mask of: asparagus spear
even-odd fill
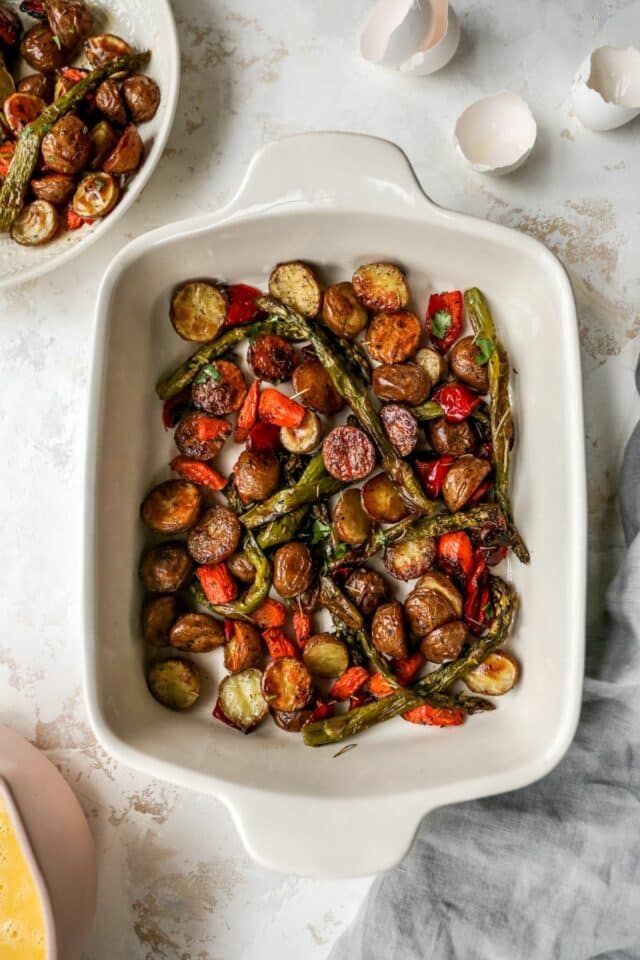
[[[276,319],[259,321],[230,328],[214,340],[201,346],[172,372],[159,380],[156,385],[156,392],[160,399],[165,400],[169,399],[191,384],[200,370],[212,360],[217,358],[245,339],[251,339],[263,333],[275,333],[286,339],[297,340],[305,338],[293,322]]]
[[[490,402],[490,419],[493,451],[492,456],[494,470],[496,498],[505,518],[514,552],[520,561],[528,564],[530,557],[528,549],[516,527],[513,519],[509,496],[509,480],[510,450],[513,428],[512,415],[508,392],[509,386],[509,360],[505,349],[497,334],[486,299],[479,289],[471,288],[465,292],[465,301],[467,312],[477,337],[483,337],[493,348],[488,360],[488,367]]]
[[[319,359],[330,376],[335,388],[350,406],[364,430],[369,434],[377,446],[381,456],[383,468],[413,512],[419,514],[432,513],[436,507],[435,503],[427,498],[418,479],[410,465],[399,456],[388,439],[367,391],[354,381],[341,357],[333,350],[327,334],[320,326],[313,324],[272,297],[266,296],[258,299],[257,306],[272,316],[293,320],[313,346]]]
[[[371,366],[368,358],[363,348],[358,342],[349,340],[334,335],[334,339],[336,344],[343,354],[353,370],[358,374],[365,384],[371,383]]]
[[[248,532],[243,545],[244,551],[256,569],[256,576],[254,581],[246,592],[237,600],[222,604],[212,604],[206,598],[199,583],[194,580],[191,585],[190,590],[192,596],[197,603],[207,607],[213,612],[223,617],[233,619],[250,620],[250,614],[254,612],[266,598],[269,592],[272,581],[271,564],[258,545],[252,533]]]
[[[331,496],[339,491],[345,485],[339,480],[330,476],[325,476],[314,482],[302,484],[282,489],[265,501],[254,506],[240,517],[242,523],[249,529],[257,527],[316,501]]]
[[[418,420],[429,420],[436,419],[443,416],[443,410],[441,406],[434,401],[427,401],[419,405],[415,406],[409,408],[413,416]]]
[[[489,654],[503,643],[509,632],[517,606],[517,599],[512,589],[507,583],[496,577],[491,577],[490,584],[495,618],[486,635],[476,640],[470,648],[461,658],[445,665],[421,679],[408,690],[401,690],[375,702],[326,720],[314,722],[304,727],[302,732],[305,745],[320,746],[329,743],[335,743],[364,731],[370,727],[400,714],[426,701],[430,702],[434,695],[439,696],[483,661]]]
[[[83,98],[103,81],[114,73],[138,71],[150,58],[149,51],[132,54],[115,59],[94,70],[70,88],[68,92],[45,108],[37,118],[25,127],[18,139],[16,149],[8,172],[0,191],[0,231],[9,231],[23,206],[31,178],[38,159],[42,140],[59,119],[76,108]]]
[[[288,514],[278,517],[267,524],[259,531],[256,538],[259,546],[263,549],[270,548],[291,541],[301,526],[308,512],[309,507],[304,505]],[[322,453],[316,453],[308,462],[296,485],[303,485],[314,483],[326,474]]]

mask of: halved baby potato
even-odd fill
[[[22,208],[11,227],[11,235],[13,239],[22,245],[33,246],[44,244],[52,240],[57,234],[60,223],[58,212],[52,204],[45,200],[36,200]]]
[[[313,692],[313,682],[308,668],[300,661],[291,657],[282,657],[271,662],[266,669],[262,678],[262,694],[272,710],[289,712],[302,709],[309,701]]]
[[[408,517],[410,510],[400,495],[396,486],[383,472],[376,475],[366,482],[362,489],[362,503],[366,512],[373,520],[383,523],[394,523]]]
[[[201,684],[199,672],[192,662],[183,658],[171,658],[155,663],[149,671],[147,678],[149,690],[155,699],[164,706],[172,710],[181,711],[193,706],[199,697]]]
[[[325,324],[335,335],[352,340],[356,338],[368,323],[368,314],[357,298],[352,284],[348,282],[342,282],[330,286],[324,293],[322,308],[322,316]]]
[[[170,307],[170,319],[174,328],[182,339],[193,342],[206,342],[214,339],[225,322],[227,307],[226,301],[220,290],[212,284],[202,281],[192,281],[184,284],[173,294]]]
[[[280,441],[283,447],[290,453],[307,454],[316,449],[320,442],[322,435],[322,426],[318,415],[311,410],[307,410],[302,421],[298,427],[294,428],[284,427],[280,428]]]
[[[270,294],[292,309],[306,317],[312,318],[318,315],[321,306],[322,296],[320,285],[312,268],[300,261],[292,261],[278,264],[271,273],[269,280],[269,290]]]
[[[384,262],[378,262],[360,266],[355,272],[352,280],[356,295],[362,304],[369,309],[381,312],[401,310],[408,304],[410,294],[405,275],[397,266]]]
[[[325,678],[339,677],[349,666],[349,652],[345,643],[330,633],[321,633],[310,637],[306,644],[302,655],[304,662],[313,675]]]
[[[337,540],[344,542],[352,546],[362,545],[367,539],[371,530],[371,520],[362,505],[360,489],[352,487],[342,493],[335,506],[332,518],[333,530]]]
[[[466,674],[463,680],[466,686],[475,693],[491,696],[500,696],[510,691],[519,678],[520,668],[518,663],[512,655],[501,650],[497,650],[489,655],[478,667]]]
[[[181,616],[173,623],[170,633],[169,640],[172,647],[183,651],[197,653],[206,653],[223,645],[225,641],[225,635],[222,622],[205,613],[188,613]]]
[[[83,177],[77,187],[72,200],[72,209],[78,216],[91,219],[103,217],[110,213],[118,201],[120,190],[114,177],[107,173],[101,172],[96,172]]]
[[[429,537],[422,537],[387,546],[383,558],[385,567],[392,576],[403,581],[413,580],[424,575],[434,564],[437,550],[436,539]]]
[[[261,686],[263,675],[261,671],[253,666],[240,672],[227,677],[220,684],[217,703],[214,712],[215,716],[244,733],[250,732],[268,715],[269,708],[262,691]]]
[[[436,351],[430,348],[421,348],[416,354],[414,360],[418,364],[424,369],[428,376],[430,382],[433,386],[446,378],[448,366],[446,358]]]

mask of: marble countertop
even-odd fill
[[[428,194],[438,203],[521,228],[542,240],[561,258],[570,273],[579,307],[585,394],[589,497],[589,625],[597,633],[604,587],[614,568],[622,542],[616,507],[615,481],[625,441],[640,412],[632,376],[640,341],[639,259],[640,120],[607,135],[588,132],[572,116],[568,96],[572,76],[591,48],[609,40],[625,43],[640,32],[640,3],[617,0],[549,0],[517,6],[485,0],[458,0],[463,37],[456,58],[434,77],[411,80],[368,66],[357,55],[357,36],[373,0],[284,0],[268,4],[252,0],[174,0],[182,48],[183,83],[177,118],[167,151],[140,201],[103,241],[53,276],[0,293],[0,438],[5,452],[0,469],[2,534],[0,672],[1,719],[30,739],[60,767],[81,800],[96,839],[100,863],[99,911],[86,960],[264,960],[271,957],[319,960],[355,911],[370,881],[316,882],[273,873],[254,865],[244,853],[225,807],[205,797],[151,780],[115,763],[96,742],[87,722],[80,683],[82,490],[88,379],[96,291],[106,264],[127,239],[161,223],[216,207],[232,194],[256,148],[271,138],[305,130],[338,129],[371,133],[397,142],[407,152]],[[502,89],[517,91],[528,100],[539,123],[539,140],[526,168],[504,179],[485,178],[467,169],[451,147],[455,117],[476,97]]]

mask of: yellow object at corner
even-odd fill
[[[0,798],[0,960],[46,960],[46,943],[44,914],[38,888],[17,836],[8,810]]]

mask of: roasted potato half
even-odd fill
[[[246,505],[252,502],[265,500],[278,489],[280,478],[280,462],[276,454],[271,451],[254,451],[245,450],[239,456],[234,469],[234,482],[242,503]]]
[[[195,524],[201,509],[201,495],[198,487],[193,483],[183,480],[170,480],[159,484],[148,493],[141,506],[141,517],[146,526],[155,532],[163,534],[174,534],[186,532]]]
[[[228,558],[226,562],[230,573],[238,580],[245,584],[250,584],[254,582],[256,575],[256,570],[254,565],[247,554],[241,551]]]
[[[388,657],[402,658],[408,655],[408,646],[402,605],[397,600],[380,606],[374,611],[371,628],[371,641],[378,651]]]
[[[155,545],[144,552],[140,563],[139,574],[146,591],[150,593],[173,593],[181,589],[187,583],[192,571],[192,562],[184,544],[180,542],[171,542]]]
[[[58,212],[52,204],[46,200],[38,199],[23,207],[13,223],[11,230],[11,235],[14,240],[24,246],[33,246],[40,245],[50,242],[58,232],[60,224]]]
[[[421,348],[417,353],[414,359],[426,372],[431,384],[434,385],[446,379],[448,366],[446,358],[436,351],[430,348]]]
[[[435,539],[428,537],[417,538],[388,546],[384,553],[384,564],[389,573],[397,579],[404,581],[412,580],[422,576],[433,566],[436,557],[437,547]]]
[[[153,597],[146,602],[143,608],[141,621],[143,637],[146,643],[155,647],[162,647],[169,646],[169,640],[171,628],[181,612],[182,606],[178,597],[174,594],[165,594]]]
[[[46,103],[50,103],[53,98],[54,88],[54,80],[52,74],[35,73],[27,76],[18,81],[16,88],[18,92],[31,94],[40,98]]]
[[[426,435],[432,448],[440,455],[450,454],[455,456],[459,456],[473,451],[477,444],[477,438],[471,426],[467,420],[456,423],[451,423],[444,417],[440,417],[426,424]]]
[[[200,694],[200,675],[196,667],[191,661],[181,658],[171,658],[155,663],[149,670],[147,680],[149,689],[154,698],[164,706],[172,710],[181,711],[189,708],[195,704]]]
[[[226,506],[220,505],[215,505],[204,512],[198,521],[189,532],[187,539],[187,547],[191,556],[198,564],[219,563],[226,560],[236,551],[241,537],[241,529],[240,522],[236,514]]]
[[[274,554],[273,563],[273,585],[278,594],[285,599],[297,596],[307,590],[313,581],[314,573],[312,556],[308,546],[300,542],[289,542],[279,547]]]
[[[491,465],[485,460],[467,454],[450,467],[444,480],[442,490],[442,494],[448,509],[453,513],[462,509],[491,472]]]
[[[46,7],[47,18],[52,31],[66,50],[74,52],[81,42],[87,38],[92,32],[94,25],[93,15],[87,4],[82,0],[47,0]]]
[[[322,424],[317,414],[308,409],[299,427],[294,428],[284,427],[280,428],[280,441],[285,450],[292,453],[301,454],[309,454],[317,448],[322,438]]]
[[[104,65],[110,61],[130,54],[133,52],[131,47],[121,38],[112,34],[102,34],[88,37],[85,41],[84,46],[84,51],[87,59],[93,68],[97,68]]]
[[[382,407],[379,414],[381,422],[392,445],[401,457],[407,457],[414,449],[418,441],[418,424],[415,418],[407,408],[399,404],[391,403]]]
[[[171,646],[182,651],[196,653],[207,653],[225,644],[225,635],[222,623],[211,616],[203,613],[188,613],[179,617],[174,623],[171,629],[169,638]]]
[[[43,158],[47,167],[54,172],[71,175],[77,174],[86,167],[92,150],[92,143],[88,129],[80,118],[74,114],[68,114],[58,120],[49,132],[43,137],[41,150]]]
[[[142,161],[144,153],[143,141],[135,124],[128,124],[115,146],[105,159],[103,165],[105,171],[114,174],[124,174],[136,172]]]
[[[161,97],[160,90],[157,84],[149,77],[142,75],[132,75],[125,80],[123,86],[123,93],[127,108],[132,119],[136,124],[150,121],[157,111]]]
[[[109,120],[123,126],[126,122],[126,112],[120,84],[114,78],[106,78],[97,89],[95,96],[95,103],[97,108]]]
[[[310,637],[305,645],[302,656],[305,664],[313,675],[324,678],[331,678],[340,676],[349,666],[349,652],[345,643],[330,633],[321,633]]]
[[[73,177],[67,175],[51,173],[38,178],[31,181],[31,188],[37,199],[45,200],[57,207],[64,206],[68,201],[74,192],[76,186]]]
[[[386,599],[388,595],[388,588],[384,579],[378,572],[364,568],[356,568],[349,576],[345,584],[345,592],[365,617],[371,616],[374,612]]]
[[[384,473],[380,473],[368,480],[364,485],[361,493],[363,506],[368,515],[377,522],[384,523],[395,523],[407,517],[411,511],[400,495],[396,486]]]
[[[358,300],[353,285],[348,282],[342,282],[329,286],[324,294],[322,306],[322,318],[327,327],[336,335],[351,340],[355,339],[367,325],[368,319],[367,311]]]
[[[171,299],[170,310],[170,320],[175,330],[182,339],[192,342],[205,342],[215,339],[225,322],[227,307],[227,303],[221,291],[215,285],[202,281],[192,281],[184,284],[175,291]]]
[[[93,219],[103,217],[109,214],[118,202],[120,193],[118,183],[112,175],[102,172],[88,174],[82,178],[75,191],[72,202],[73,211],[80,217]]]
[[[387,313],[380,313],[375,315],[368,326],[365,341],[365,346],[373,359],[386,364],[397,364],[410,359],[417,351],[420,341],[422,331],[419,319],[412,313],[407,310]]]
[[[362,506],[360,489],[350,488],[342,493],[335,505],[332,519],[333,529],[336,539],[353,546],[358,546],[364,543],[367,539],[371,530],[371,519]]]
[[[429,395],[431,384],[425,371],[418,363],[406,363],[402,364],[382,364],[374,369],[372,379],[373,392],[383,401],[404,402],[411,406],[419,404],[426,400]]]
[[[56,70],[64,66],[66,61],[66,55],[60,43],[56,41],[53,31],[47,24],[36,24],[25,33],[20,44],[20,52],[25,61],[34,69],[46,73]]]
[[[439,663],[457,659],[461,654],[467,635],[467,628],[462,620],[454,620],[435,628],[422,638],[420,649],[426,660]]]
[[[487,393],[489,386],[488,371],[486,362],[482,362],[482,356],[473,336],[469,336],[461,339],[454,345],[450,353],[449,360],[451,371],[456,378],[481,393]]]
[[[243,621],[234,621],[231,636],[224,647],[224,663],[226,668],[232,675],[253,667],[261,667],[263,659],[261,636],[257,627]]]
[[[268,705],[263,695],[261,687],[263,676],[259,669],[252,667],[225,678],[220,685],[217,703],[213,715],[244,733],[250,732],[266,717],[269,711]]]
[[[467,687],[475,693],[491,696],[499,696],[509,692],[518,680],[520,672],[519,664],[511,654],[499,650],[492,653],[477,667],[465,675],[463,681]]]
[[[119,135],[107,120],[101,120],[91,128],[89,135],[91,143],[91,148],[90,153],[91,157],[90,168],[93,170],[100,170],[107,156],[112,152],[119,140]]]
[[[292,657],[283,657],[271,662],[264,672],[262,679],[262,692],[265,699],[272,710],[289,712],[303,709],[309,701],[313,693],[313,682],[309,671],[305,664]]]
[[[320,285],[316,276],[311,267],[300,261],[279,263],[271,273],[268,285],[270,294],[292,309],[308,318],[316,317],[320,311],[322,296]]]
[[[404,309],[408,303],[410,294],[405,275],[398,267],[389,263],[379,262],[360,266],[354,273],[352,282],[357,298],[368,309],[374,311],[394,311]]]
[[[331,379],[323,365],[316,359],[311,359],[299,364],[293,373],[292,381],[296,398],[304,406],[318,413],[329,415],[334,415],[344,407],[344,400],[335,388]]]

